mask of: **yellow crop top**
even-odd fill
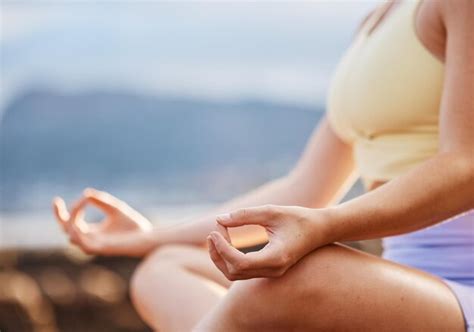
[[[439,110],[443,81],[443,64],[422,45],[415,32],[415,17],[419,1],[406,0],[391,11],[369,35],[368,31],[382,14],[375,12],[365,24],[341,61],[332,80],[328,98],[328,119],[334,131],[344,140],[353,144],[356,163],[360,174],[367,188],[374,181],[384,181],[392,179],[435,154],[438,149],[438,128]]]

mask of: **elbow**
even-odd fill
[[[458,158],[457,163],[457,168],[459,171],[461,177],[466,185],[469,185],[470,187],[474,187],[474,152],[473,152],[469,154],[465,153]]]
[[[454,181],[459,184],[460,191],[465,193],[468,198],[469,202],[468,203],[471,208],[474,208],[474,153],[469,151],[467,152],[461,152],[454,154],[449,154],[447,162],[448,167],[453,168],[454,172]]]
[[[460,166],[464,169],[463,176],[463,180],[464,184],[463,186],[467,192],[468,204],[468,208],[472,209],[473,207],[474,209],[474,156],[470,156],[463,161],[463,166]]]
[[[467,184],[470,189],[471,198],[472,202],[472,206],[470,207],[474,207],[474,151],[471,156],[467,159],[466,164],[467,162],[466,180]]]

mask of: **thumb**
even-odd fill
[[[257,225],[266,226],[270,225],[277,214],[277,207],[269,205],[254,207],[240,209],[230,213],[223,214],[216,216],[216,221],[220,224],[225,227],[235,227],[247,225]]]

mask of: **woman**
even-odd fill
[[[54,206],[57,217],[74,242],[88,253],[147,256],[135,273],[131,285],[132,297],[140,314],[153,327],[162,331],[314,331],[472,331],[474,327],[474,215],[471,210],[474,206],[474,4],[471,0],[429,1],[404,1],[383,4],[368,17],[341,63],[332,83],[327,116],[316,130],[298,164],[288,175],[226,204],[213,213],[192,223],[152,230],[148,221],[124,203],[108,194],[89,189],[68,213],[62,199],[55,199]],[[369,239],[384,237],[384,259],[336,244],[340,241]],[[81,219],[82,210],[89,202],[104,210],[108,219],[94,230]],[[366,194],[345,203],[333,205],[353,182],[355,173],[360,174],[368,190]],[[234,248],[265,240],[270,242],[260,251],[244,254]],[[206,240],[212,263],[203,249]],[[216,213],[235,211],[218,216],[216,225]]]

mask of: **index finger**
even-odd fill
[[[229,277],[229,273],[225,262],[222,258],[218,253],[214,243],[208,236],[207,240],[209,253],[212,260],[218,269],[227,277]]]
[[[222,235],[227,242],[232,243],[231,240],[229,233],[226,227],[222,226],[221,224],[217,223],[216,228],[218,232]]]
[[[89,202],[106,213],[114,212],[118,210],[118,206],[122,202],[116,198],[108,193],[99,191],[91,188],[87,188],[84,192],[84,196],[87,200]]]
[[[233,266],[235,270],[242,272],[246,270],[272,269],[279,268],[283,261],[284,257],[281,253],[281,250],[275,245],[271,243],[268,244],[261,250],[244,254],[226,242],[223,236],[216,232],[212,232],[211,236],[216,249],[220,256],[228,263]]]
[[[75,226],[85,228],[83,227],[87,226],[81,217],[83,216],[84,209],[88,203],[88,199],[86,197],[82,197],[77,201],[76,201],[71,209],[69,222],[68,227]],[[82,221],[82,225],[78,224]]]
[[[215,248],[219,255],[226,261],[235,267],[236,266],[244,265],[242,264],[245,259],[245,254],[244,254],[232,246],[224,237],[221,233],[213,231],[210,235]]]

